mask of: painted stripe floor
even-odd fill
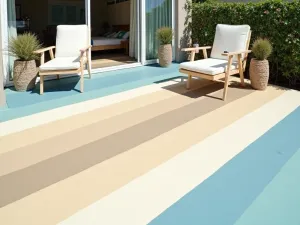
[[[85,78],[84,93],[79,93],[79,77],[71,77],[64,79],[47,81],[44,88],[45,94],[41,96],[39,94],[39,83],[33,91],[23,92],[17,92],[9,88],[6,89],[7,107],[0,110],[1,115],[0,122],[1,122],[37,113],[51,109],[77,103],[113,94],[163,81],[169,79],[173,79],[177,76],[182,76],[177,72],[178,66],[177,64],[173,64],[170,68],[163,68],[153,65],[102,73],[92,75],[92,79]]]
[[[127,225],[160,224],[200,224],[213,225],[217,224],[254,225],[299,224],[300,218],[298,211],[300,199],[299,190],[300,184],[299,173],[300,139],[298,133],[300,125],[300,92],[270,86],[266,91],[255,91],[250,88],[240,88],[237,78],[232,78],[227,102],[219,100],[223,90],[222,83],[193,80],[192,89],[187,91],[175,65],[169,69],[148,68],[149,72],[142,72],[145,68],[138,68],[117,74],[112,73],[93,78],[94,84],[87,82],[87,92],[81,95],[72,90],[64,92],[64,79],[60,80],[62,92],[51,91],[51,82],[47,93],[41,97],[36,93],[23,95],[7,90],[10,101],[9,108],[0,111],[5,113],[4,120],[0,125],[0,224],[11,225],[43,225],[51,224],[70,225],[123,224]],[[106,91],[110,85],[114,90]],[[13,112],[10,117],[8,111]]]

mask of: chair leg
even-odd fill
[[[40,95],[43,95],[44,91],[44,76],[41,76],[40,74]]]
[[[87,64],[88,68],[89,79],[91,79],[91,73],[90,60],[87,60]]]
[[[80,90],[82,94],[84,90],[84,71],[82,67],[81,70],[81,80],[80,78],[81,85],[81,87]]]
[[[228,85],[230,73],[232,62],[233,56],[229,56],[227,67],[225,78],[225,81],[223,95],[223,101],[226,101],[228,89]]]
[[[190,75],[188,75],[187,83],[186,84],[186,88],[189,89],[190,89],[192,76]]]
[[[244,79],[243,62],[242,64],[242,61],[240,53],[238,56],[238,63],[239,71],[241,82],[241,86],[243,87],[245,86]]]
[[[229,75],[227,74],[226,73],[224,86],[223,97],[223,101],[226,101],[228,89]]]

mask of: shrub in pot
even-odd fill
[[[15,38],[11,39],[8,46],[8,50],[9,54],[15,57],[13,72],[13,81],[16,91],[25,91],[29,90],[34,89],[37,76],[37,69],[35,60],[38,59],[38,55],[33,52],[41,48],[41,45],[35,35],[30,33],[26,33],[19,35]]]
[[[172,45],[171,45],[173,37],[173,31],[171,28],[167,27],[162,27],[157,30],[157,39],[159,40],[160,44],[158,51],[158,55],[159,61],[160,66],[165,67],[169,66],[172,62]]]
[[[255,58],[252,58],[250,64],[250,77],[251,85],[254,89],[261,90],[265,90],[268,84],[269,76],[269,63],[267,59],[270,55],[272,52],[272,46],[269,40],[260,38],[254,42],[252,49],[252,53],[253,53]]]

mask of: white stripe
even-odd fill
[[[45,124],[71,116],[83,113],[104,107],[110,105],[123,101],[135,98],[136,97],[152,93],[159,91],[163,87],[178,83],[179,79],[174,79],[174,80],[162,83],[150,85],[134,89],[127,91],[114,94],[108,96],[86,101],[54,109],[31,115],[15,119],[0,123],[0,136],[8,135],[13,133],[18,132]]]
[[[139,225],[148,223],[190,191],[206,179],[227,162],[294,110],[300,105],[300,93],[295,91],[287,91],[282,95],[253,112],[248,114],[229,126],[223,129],[182,153],[144,175],[134,180],[123,187],[75,214],[59,224],[62,225],[89,225],[102,224],[109,225],[122,224]],[[199,129],[205,129],[205,127],[199,127]],[[246,135],[239,135],[242,133]]]

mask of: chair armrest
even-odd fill
[[[92,46],[93,45],[90,45],[82,49],[80,49],[80,52],[83,53],[89,50]]]
[[[182,51],[193,51],[210,49],[213,47],[210,46],[205,46],[201,47],[197,47],[189,48],[184,48],[180,50]]]
[[[52,46],[48,47],[34,51],[34,53],[39,54],[43,53],[47,51],[51,50],[55,48],[55,46]]]
[[[246,53],[251,53],[251,50],[244,50],[242,51],[230,52],[226,52],[225,54],[225,52],[220,55],[227,56],[232,56],[241,54]]]

